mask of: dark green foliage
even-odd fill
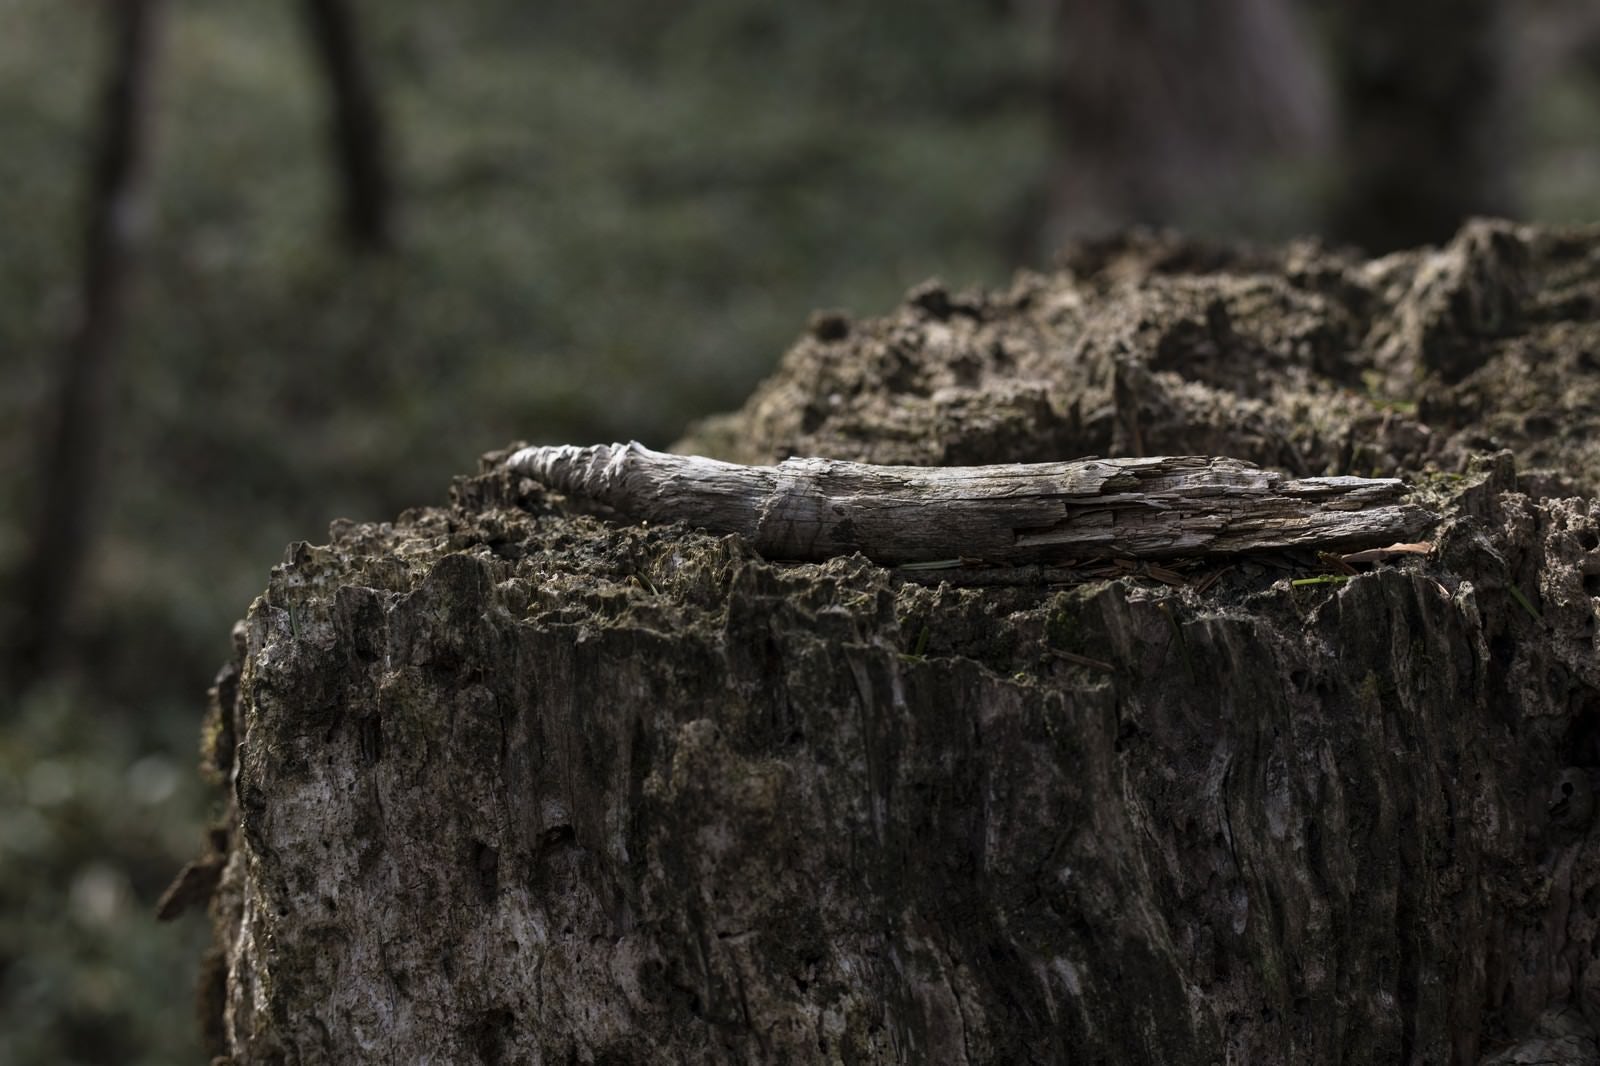
[[[131,712],[79,691],[40,692],[21,706],[8,705],[0,743],[0,1062],[162,1066],[200,1061],[199,1035],[192,990],[204,937],[201,920],[159,926],[154,919],[156,899],[199,842],[200,784],[192,768],[192,725],[175,713],[135,728]]]

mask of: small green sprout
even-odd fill
[[[1542,616],[1516,583],[1508,583],[1508,590],[1517,603],[1537,622],[1543,623]]]
[[[1350,580],[1351,575],[1324,574],[1311,577],[1292,579],[1290,583],[1291,587],[1298,587],[1329,584],[1341,584]]]

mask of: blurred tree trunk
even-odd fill
[[[315,53],[327,83],[330,106],[329,139],[341,189],[341,225],[346,239],[353,248],[363,251],[385,251],[394,245],[392,182],[387,157],[385,127],[375,88],[361,51],[355,16],[348,0],[303,0],[304,12]]]
[[[1499,0],[1422,0],[1403,4],[1386,0],[1347,0],[1330,6],[1333,31],[1332,59],[1341,109],[1341,184],[1334,198],[1329,225],[1331,235],[1377,254],[1420,244],[1445,242],[1472,214],[1504,214],[1510,206],[1504,162],[1509,156],[1501,110],[1504,38]]]
[[[22,574],[20,629],[13,641],[21,685],[29,685],[60,665],[82,576],[109,418],[113,359],[121,341],[134,257],[147,228],[146,173],[162,7],[162,0],[109,0],[106,15],[110,41],[109,61],[101,92],[88,195],[80,312],[62,364],[52,423],[42,451],[39,478],[40,504]]]
[[[1129,0],[1113,4],[1090,0],[1055,0],[1053,7],[1056,60],[1052,106],[1057,158],[1051,178],[1043,237],[1051,246],[1070,236],[1093,236],[1131,224],[1194,224],[1200,220],[1232,227],[1259,225],[1257,198],[1241,195],[1243,175],[1272,155],[1296,156],[1316,151],[1327,141],[1327,92],[1290,6],[1281,0]]]

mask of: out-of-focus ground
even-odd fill
[[[977,5],[919,0],[779,6],[721,0],[697,5],[370,2],[360,7],[396,154],[401,244],[390,257],[350,258],[333,236],[321,98],[293,4],[173,2],[159,80],[153,226],[116,371],[114,414],[78,628],[77,667],[25,696],[0,691],[0,1063],[183,1063],[199,1056],[189,1003],[203,923],[154,924],[153,901],[199,842],[206,810],[190,766],[203,694],[239,617],[290,540],[320,538],[332,518],[379,520],[442,496],[450,478],[508,440],[669,443],[694,417],[737,405],[819,306],[879,314],[915,281],[937,274],[956,285],[1002,283],[1016,266],[1047,264],[1035,240],[1061,166],[1046,85],[1054,57],[1044,4]],[[82,192],[100,50],[96,4],[0,0],[0,570],[12,569],[24,548],[39,426],[76,298]],[[1569,46],[1587,17],[1578,5],[1532,4],[1513,34],[1509,177],[1522,218],[1589,221],[1600,215],[1600,61]],[[1328,158],[1263,159],[1170,219],[1200,231],[1273,240],[1316,228]]]

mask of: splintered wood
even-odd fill
[[[739,534],[770,560],[817,560],[858,552],[880,563],[897,564],[952,559],[1011,562],[1100,557],[1165,558],[1229,555],[1284,548],[1359,549],[1413,537],[1438,520],[1436,515],[1408,501],[1401,480],[1348,477],[1291,478],[1235,459],[1199,456],[1095,459],[1065,462],[934,468],[882,466],[814,458],[792,458],[776,466],[744,466],[701,457],[654,452],[635,442],[624,445],[529,447],[508,458],[508,468],[562,493],[600,503],[627,517],[658,522],[679,521],[714,532]]]

